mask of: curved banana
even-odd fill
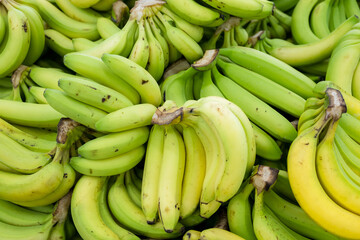
[[[343,36],[345,34],[352,28],[352,26],[359,22],[358,16],[352,16],[344,22],[337,28],[327,36],[318,41],[307,44],[297,45],[285,45],[284,42],[280,43],[275,41],[271,39],[265,38],[264,46],[267,52],[271,55],[281,60],[290,65],[294,66],[298,66],[307,65],[319,62],[329,57],[330,57],[331,53],[336,45]]]
[[[47,104],[47,102],[43,95],[43,94],[45,90],[45,88],[35,86],[31,86],[30,88],[29,86],[29,91],[35,99],[37,103],[42,104]]]
[[[232,63],[227,62],[219,58],[217,64],[225,75],[245,89],[256,96],[260,99],[267,103],[292,115],[292,116],[299,117],[304,110],[305,99],[295,93],[263,76],[252,71]]]
[[[99,43],[103,41],[103,39],[99,39],[99,40],[95,42],[87,39],[85,38],[73,38],[72,41],[73,46],[74,50],[74,51],[71,52],[77,52],[84,51],[97,46]]]
[[[78,21],[68,16],[49,2],[45,0],[33,0],[41,16],[46,23],[52,28],[60,32],[66,36],[70,38],[76,38],[80,37],[87,38],[90,40],[96,40],[100,37],[95,23],[86,23]]]
[[[240,107],[252,122],[269,133],[271,135],[282,141],[289,142],[295,138],[297,134],[295,129],[288,120],[283,117],[283,116],[268,105],[228,78],[220,74],[214,76],[215,83],[225,97]],[[278,127],[280,123],[283,127]]]
[[[0,77],[4,77],[10,74],[19,67],[26,57],[30,46],[30,41],[31,37],[29,20],[23,12],[17,9],[11,5],[8,1],[2,2],[7,9],[7,20],[8,24],[6,41],[4,39],[2,44],[3,48],[0,53],[0,61],[3,63],[0,68]]]
[[[122,94],[132,101],[133,104],[136,104],[140,102],[140,97],[138,92],[129,84],[124,80],[113,73],[104,63],[100,58],[95,57],[84,54],[78,53],[72,53],[64,56],[64,64],[69,68],[79,74],[85,77],[93,80],[101,84],[113,89]]]
[[[139,65],[145,69],[147,65],[149,60],[150,51],[149,47],[149,43],[146,32],[145,27],[145,21],[147,20],[142,19],[138,24],[138,36],[136,41],[128,58]]]
[[[1,211],[0,220],[1,222],[13,225],[22,226],[33,226],[40,225],[44,224],[52,219],[52,214],[44,213],[32,210],[22,207],[10,202],[4,200],[0,200],[0,207]]]
[[[184,175],[183,179],[180,206],[180,218],[184,219],[192,215],[196,210],[199,204],[201,193],[202,186],[205,175],[206,163],[206,158],[204,148],[201,141],[197,135],[195,130],[191,127],[183,127],[183,135],[186,153]]]
[[[21,102],[0,99],[0,117],[9,122],[26,126],[35,127],[56,127],[59,121],[65,115],[63,115],[55,110],[48,104],[40,104]]]
[[[141,207],[145,217],[148,224],[155,224],[158,211],[158,196],[159,182],[160,170],[163,156],[164,140],[164,127],[156,124],[154,124],[151,129],[146,151],[143,176],[142,180],[141,197]]]
[[[288,172],[284,170],[279,170],[279,171],[276,183],[275,184],[272,189],[273,191],[291,201],[294,203],[297,203],[296,199],[291,189],[290,183],[289,180]]]
[[[209,240],[220,240],[224,239],[233,240],[244,240],[246,239],[239,236],[238,235],[226,230],[218,228],[210,228],[202,231],[200,235],[200,239]]]
[[[131,198],[134,203],[140,208],[141,208],[141,192],[135,185],[132,180],[130,173],[131,169],[125,172],[125,185],[130,198]]]
[[[99,200],[101,190],[106,181],[106,177],[102,177],[82,176],[77,183],[74,189],[71,200],[71,214],[76,228],[82,238],[89,239],[120,239],[118,235],[109,228],[104,222],[101,217],[100,211]]]
[[[91,140],[87,142],[81,146],[77,149],[80,156],[85,158],[94,160],[107,158],[114,157],[118,155],[122,154],[140,146],[146,143],[148,139],[149,133],[149,127],[140,127],[129,130],[123,131],[116,133],[111,133]]]
[[[167,0],[166,2],[171,10],[182,18],[191,23],[202,26],[213,27],[219,26],[223,23],[225,16],[219,12],[215,11],[215,10],[202,5],[193,0],[186,0],[181,2],[174,0]]]
[[[275,141],[271,136],[256,125],[252,123],[251,124],[251,125],[253,129],[253,133],[255,137],[256,148],[256,155],[257,155],[266,159],[271,160],[277,160],[281,158],[282,152],[278,145]]]
[[[99,2],[91,6],[91,8],[92,8],[98,11],[110,11],[112,8],[114,2],[116,2],[116,0],[100,0]]]
[[[20,10],[25,14],[29,21],[30,33],[31,34],[30,39],[30,44],[28,52],[26,57],[23,62],[23,64],[30,66],[31,65],[38,60],[43,53],[45,45],[44,28],[42,19],[39,13],[33,8],[29,6],[22,4],[20,4],[14,1],[11,1],[11,4],[16,8]]]
[[[112,89],[97,83],[90,80],[81,80],[77,78],[69,77],[64,77],[59,79],[58,84],[61,89],[68,95],[73,98],[77,100],[90,105],[94,107],[98,108],[107,112],[112,112],[125,107],[132,106],[132,102],[125,96]]]
[[[250,0],[252,1],[246,0],[227,0],[223,1],[215,0],[202,0],[202,1],[219,10],[230,14],[237,17],[248,19],[261,19],[271,15],[275,4],[271,1],[263,0]]]
[[[329,16],[329,12],[331,8],[331,1],[333,0],[325,0],[323,1],[318,3],[314,8],[311,14],[310,19],[310,23],[311,29],[316,36],[320,39],[325,37],[329,35],[331,31],[330,31],[328,18]]]
[[[59,55],[63,57],[65,54],[76,51],[75,50],[74,45],[71,39],[61,33],[60,32],[53,29],[46,29],[44,32],[46,45],[52,50]]]
[[[219,54],[227,57],[237,64],[241,66],[266,77],[290,90],[304,98],[307,98],[313,95],[312,89],[315,87],[315,83],[305,75],[299,71],[285,63],[267,54],[250,48],[242,47],[236,47],[234,48],[220,49]],[[254,67],[260,65],[260,68]]]
[[[252,211],[251,206],[249,198],[254,189],[254,185],[248,182],[250,181],[245,181],[242,185],[239,192],[230,200],[227,209],[228,222],[230,231],[235,234],[246,239],[251,240],[256,240],[256,237],[253,228],[252,215],[251,217]]]
[[[291,26],[291,30],[293,37],[297,44],[305,44],[315,42],[319,40],[319,37],[316,36],[312,30],[310,26],[310,22],[309,19],[312,11],[317,4],[319,0],[300,0],[293,9]]]
[[[33,135],[39,138],[52,141],[56,141],[57,136],[57,132],[54,132],[53,130],[41,128],[31,127],[27,127],[22,125],[12,124],[15,127],[26,133]]]
[[[118,55],[104,54],[101,59],[112,71],[114,73],[133,87],[139,92],[141,99],[141,103],[148,103],[158,106],[161,102],[161,97],[160,90],[159,86],[154,78],[143,68],[137,64],[126,58]]]
[[[110,176],[120,174],[125,172],[134,167],[142,160],[145,153],[145,149],[144,144],[140,146],[132,149],[122,154],[118,155],[114,157],[94,160],[92,160],[80,157],[72,157],[70,161],[70,165],[78,172],[85,175],[92,176]]]
[[[89,8],[94,5],[101,1],[102,0],[71,0],[71,3],[80,8]]]
[[[169,52],[169,48],[168,43],[164,36],[162,34],[161,29],[158,28],[160,27],[157,27],[155,22],[152,17],[150,17],[146,20],[150,22],[150,26],[155,37],[160,44],[164,55],[164,59],[165,65],[164,67],[167,67],[169,64],[169,57],[170,59]]]
[[[169,239],[181,236],[184,230],[184,228],[179,222],[172,233],[167,233],[160,222],[151,225],[147,223],[147,222],[141,208],[137,207],[135,203],[133,203],[128,194],[124,182],[124,174],[121,174],[116,177],[116,181],[110,188],[108,196],[108,202],[110,209],[112,213],[118,221],[128,229],[133,232],[144,236],[154,238]]]
[[[95,123],[99,120],[106,116],[106,112],[97,108],[81,102],[74,99],[69,96],[65,93],[61,91],[53,89],[45,89],[44,96],[51,107],[76,121],[90,128],[95,129]]]
[[[100,17],[102,17],[103,16],[99,13],[93,10],[88,8],[84,9],[85,8],[80,8],[73,4],[72,1],[68,0],[55,0],[56,5],[68,16],[73,19],[79,21],[87,23],[96,23]]]
[[[49,221],[44,224],[35,226],[16,226],[9,224],[1,222],[0,223],[0,229],[3,229],[0,233],[0,238],[5,239],[18,239],[39,240],[47,240],[50,234],[50,232],[52,228],[52,221]]]
[[[184,234],[182,239],[185,240],[196,240],[200,239],[201,232],[196,230],[189,230]]]
[[[200,91],[200,98],[211,96],[216,96],[225,98],[221,92],[213,82],[212,77],[212,71],[216,71],[217,69],[218,68],[214,68],[211,70],[204,71],[202,75],[203,77],[202,83]]]
[[[101,17],[97,19],[97,28],[100,35],[103,39],[106,39],[110,37],[114,34],[122,30],[111,20],[111,19],[103,17]]]
[[[2,5],[0,5],[0,45],[4,39],[6,39],[7,22],[7,12],[6,8]]]

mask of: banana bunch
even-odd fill
[[[323,64],[327,70],[327,61],[336,46],[343,36],[353,28],[359,21],[358,16],[353,14],[359,9],[356,1],[320,1],[317,6],[317,1],[300,0],[295,7],[292,15],[291,28],[291,32],[295,43],[278,38],[272,39],[265,37],[262,43],[265,52],[283,61],[292,66],[321,69]],[[330,14],[330,11],[321,12],[329,3],[336,2],[336,6],[340,4],[334,14]],[[336,24],[332,24],[333,28],[330,28],[329,18],[333,19]],[[351,9],[346,13],[338,9]],[[322,13],[322,17],[315,15]],[[312,65],[320,65],[313,68]],[[313,25],[322,25],[316,27]],[[350,5],[345,7],[348,3]],[[322,31],[322,34],[318,33]]]
[[[82,176],[76,185],[73,192],[71,204],[71,212],[74,223],[78,232],[83,239],[131,239],[136,240],[141,239],[137,235],[161,239],[169,239],[178,237],[182,235],[184,228],[179,222],[172,233],[166,233],[160,222],[149,225],[146,221],[145,217],[141,209],[140,202],[141,180],[135,176],[133,169],[112,177]]]
[[[177,225],[180,218],[185,220],[190,218],[195,220],[199,214],[202,218],[209,218],[218,210],[222,203],[226,202],[236,194],[245,176],[250,173],[255,160],[255,141],[251,124],[241,109],[234,104],[222,98],[214,97],[206,97],[197,101],[191,100],[186,102],[181,107],[177,107],[174,101],[166,101],[155,113],[152,120],[154,124],[151,130],[146,153],[142,180],[141,197],[141,205],[148,224],[156,223],[158,216],[166,232],[173,232]],[[235,128],[229,129],[230,124]]]
[[[99,30],[105,40],[91,47],[78,52],[96,57],[100,57],[105,53],[120,55],[126,57],[147,70],[157,81],[160,80],[167,65],[174,62],[183,56],[190,62],[192,62],[202,57],[203,51],[198,43],[202,39],[204,30],[199,26],[182,19],[165,5],[165,1],[158,0],[156,1],[136,1],[136,5],[131,9],[129,19],[125,25],[121,30],[117,28],[115,24],[108,20],[100,18],[97,24]]]
[[[344,131],[349,135],[347,139],[351,138],[350,133],[352,126],[356,130],[357,125],[349,125],[349,122],[356,124],[359,120],[349,114],[345,113],[347,105],[344,100],[339,90],[328,87],[316,92],[316,97],[308,98],[308,106],[300,117],[299,122],[299,134],[290,147],[288,157],[288,169],[290,185],[298,203],[303,210],[319,225],[331,233],[340,237],[350,239],[358,239],[360,236],[359,229],[352,227],[360,221],[356,198],[358,193],[359,186],[355,179],[351,178],[349,174],[353,177],[357,176],[352,169],[356,169],[350,162],[346,162],[346,157],[349,150],[340,146],[340,141],[336,144],[335,137],[340,132],[341,136],[344,137]]]
[[[348,94],[352,95],[358,99],[360,99],[360,79],[358,67],[360,57],[360,53],[358,49],[360,45],[358,38],[360,24],[356,24],[348,33],[346,33],[336,46],[331,55],[328,65],[328,69],[325,80],[332,82],[339,87]]]
[[[76,72],[85,77],[81,77],[59,71],[55,69],[37,67],[32,69],[30,76],[35,82],[46,89],[43,94],[48,104],[57,111],[88,127],[99,131],[114,132],[145,126],[151,124],[151,118],[157,107],[161,103],[160,89],[155,79],[142,67],[130,60],[118,55],[105,54],[101,59],[87,55],[77,53],[73,53],[66,56],[64,63]],[[82,65],[77,64],[78,61],[84,61]],[[120,122],[118,116],[122,116]],[[49,81],[49,77],[53,78]]]
[[[271,0],[274,2],[275,6],[275,8],[280,10],[284,12],[291,12],[296,5],[299,1],[300,0]]]
[[[42,19],[35,9],[26,5],[10,0],[2,1],[0,5],[0,61],[3,63],[0,68],[0,77],[2,78],[11,75],[22,63],[32,65],[42,54],[44,49],[45,43],[44,29]]]

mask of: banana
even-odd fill
[[[140,127],[129,130],[116,133],[111,133],[94,139],[87,142],[81,146],[77,149],[80,156],[88,159],[95,160],[113,157],[117,156],[140,146],[146,143],[148,139],[149,133],[148,127]]]
[[[101,217],[99,203],[98,203],[101,191],[103,185],[106,181],[106,177],[102,177],[82,176],[77,183],[74,189],[71,200],[71,214],[76,228],[82,238],[89,239],[120,239],[118,235],[109,228],[104,222]]]
[[[2,213],[0,217],[1,222],[13,225],[20,226],[31,226],[42,225],[51,220],[52,218],[52,214],[47,213],[43,213],[32,210],[22,207],[10,202],[4,200],[0,200],[0,208]]]
[[[114,219],[112,215],[108,206],[107,200],[107,196],[109,188],[109,179],[108,177],[106,181],[103,185],[100,191],[100,195],[98,201],[99,209],[101,217],[104,222],[112,231],[118,235],[120,239],[129,240],[140,240],[140,238],[134,235],[134,234],[120,226]]]
[[[259,74],[253,72],[235,64],[227,62],[219,58],[217,64],[225,75],[257,97],[267,103],[292,115],[292,116],[299,117],[304,110],[305,100],[301,97],[293,92],[290,91],[284,87]],[[264,88],[260,88],[259,85],[263,87]]]
[[[246,30],[239,24],[240,25],[235,26],[234,29],[234,36],[238,46],[244,46],[248,42],[249,36]]]
[[[271,160],[277,160],[281,158],[282,152],[278,145],[272,137],[260,128],[254,124],[252,123],[251,122],[252,129],[253,127],[253,133],[255,138],[256,148],[255,146],[256,151],[256,155],[257,155],[266,159]]]
[[[198,100],[200,98],[200,94],[203,78],[203,72],[199,71],[200,72],[197,72],[192,76],[193,80],[193,95],[195,100]]]
[[[156,110],[156,106],[146,103],[142,104],[139,104],[124,108],[118,110],[108,114],[96,122],[96,130],[100,131],[111,132],[117,132],[125,130],[133,129],[134,128],[146,126],[151,124],[151,119]]]
[[[299,0],[276,0],[272,1],[274,2],[276,8],[282,11],[285,11],[293,9],[295,7]]]
[[[84,9],[85,8],[80,8],[73,4],[72,1],[68,0],[55,0],[57,6],[68,16],[73,19],[81,22],[90,23],[96,23],[98,19],[99,18],[103,16],[97,12],[93,10],[88,8]]]
[[[7,22],[7,12],[6,8],[2,5],[0,5],[0,45],[4,39],[6,39]]]
[[[163,156],[164,140],[164,127],[156,124],[154,124],[151,129],[146,151],[144,166],[144,170],[142,182],[141,195],[141,207],[145,217],[148,224],[155,224],[158,211],[158,195],[160,170]]]
[[[264,193],[264,202],[270,209],[284,224],[293,230],[306,237],[313,239],[340,239],[340,238],[328,232],[322,228],[317,224],[297,205],[292,203],[281,197],[272,190]],[[282,210],[286,208],[286,211]]]
[[[4,200],[11,201],[30,201],[42,198],[53,191],[58,187],[61,182],[63,175],[64,170],[61,161],[63,153],[62,151],[57,151],[57,152],[53,159],[50,163],[46,165],[38,171],[29,175],[24,175],[0,171],[0,179],[2,179],[3,183],[0,188],[0,198]]]
[[[360,152],[359,143],[358,143],[352,138],[343,130],[341,126],[338,126],[336,132],[337,130],[335,138],[337,138],[343,142],[344,142],[346,146],[356,157],[360,157]]]
[[[186,0],[181,2],[174,0],[168,0],[166,2],[170,9],[176,14],[185,20],[193,24],[210,27],[215,27],[221,25],[223,22],[225,17],[222,13],[215,11],[215,10],[202,5],[193,0]]]
[[[1,222],[0,223],[0,229],[3,229],[0,233],[0,238],[3,239],[18,239],[39,240],[47,240],[51,230],[52,226],[52,222],[48,220],[48,222],[42,225],[32,226],[16,226]]]
[[[81,80],[77,78],[64,77],[59,79],[58,84],[61,89],[68,95],[73,98],[77,100],[92,106],[98,108],[107,112],[112,112],[125,107],[132,106],[132,102],[125,96],[112,89],[92,81],[88,80]]]
[[[45,45],[44,30],[42,19],[39,13],[33,8],[32,7],[17,3],[14,1],[10,1],[11,4],[16,8],[23,12],[28,19],[29,20],[30,34],[31,32],[29,51],[28,49],[27,55],[23,62],[23,64],[30,66],[31,65],[38,60],[43,53]]]
[[[254,185],[247,180],[242,184],[241,189],[229,202],[227,209],[228,222],[230,231],[235,234],[245,239],[252,240],[256,240],[256,237],[253,228],[251,204],[249,198],[254,189]]]
[[[354,15],[355,15],[359,16],[360,14],[360,10],[359,6],[356,1],[352,0],[348,1],[343,1],[343,3],[345,7],[346,17],[348,18]]]
[[[91,6],[91,8],[92,8],[98,11],[110,11],[112,9],[113,3],[117,0],[100,0],[99,2]]]
[[[60,119],[64,116],[55,110],[48,104],[40,104],[21,102],[0,99],[0,117],[5,120],[12,124],[13,123],[33,127],[56,127]]]
[[[360,91],[358,90],[360,85],[360,69],[359,64],[358,64],[355,69],[352,81],[352,87],[351,85],[352,89],[351,88],[352,92],[352,96],[353,96],[358,99],[360,99]]]
[[[128,43],[132,46],[129,40],[130,39],[132,38],[137,28],[136,19],[131,19],[133,20],[129,20],[122,30],[112,35],[96,46],[95,47],[79,52],[87,55],[94,56],[100,58],[104,53],[117,54],[125,55],[125,51],[127,50],[127,43]],[[129,52],[129,54],[131,50],[130,48]]]
[[[207,240],[220,240],[224,239],[233,240],[244,240],[244,238],[240,237],[237,235],[229,231],[223,229],[217,228],[210,228],[202,231],[200,235],[200,239]]]
[[[180,206],[180,218],[184,219],[192,215],[196,210],[198,206],[200,200],[202,185],[204,178],[205,174],[206,158],[204,148],[199,138],[196,134],[195,130],[191,127],[183,127],[183,135],[186,152],[185,165],[184,175],[183,179]]]
[[[344,113],[341,118],[339,123],[341,127],[345,130],[347,134],[357,142],[360,143],[360,137],[359,133],[360,129],[359,128],[360,124],[360,120],[356,118],[348,113]]]
[[[149,21],[145,21],[145,31],[148,42],[149,54],[148,61],[146,66],[146,70],[151,74],[156,81],[160,80],[163,74],[165,66],[165,62],[164,53],[162,49],[162,47],[159,41],[157,40],[152,31]]]
[[[77,175],[77,174],[73,168],[67,163],[69,159],[65,159],[64,167],[64,171],[63,178],[59,186],[52,192],[43,197],[43,198],[30,201],[19,200],[15,202],[13,202],[21,206],[31,207],[31,208],[44,206],[49,204],[53,204],[67,194],[74,185],[76,181]]]
[[[45,0],[34,0],[34,4],[35,4],[41,16],[46,23],[52,28],[60,32],[66,36],[70,38],[74,38],[81,37],[87,38],[90,40],[96,40],[100,37],[95,23],[87,23],[81,22],[72,18],[68,16],[49,2]]]
[[[347,238],[351,238],[355,239],[360,237],[360,233],[352,225],[360,221],[359,216],[343,208],[334,202],[326,193],[319,181],[316,171],[315,163],[317,143],[319,134],[333,117],[333,115],[327,115],[323,114],[323,117],[312,127],[305,131],[296,138],[290,147],[288,155],[288,168],[290,184],[294,194],[301,208],[318,224],[326,230],[340,237]],[[340,103],[333,105],[333,99],[331,99],[330,105],[337,109],[340,108]],[[339,101],[335,93],[335,101]],[[317,203],[314,199],[320,200]],[[342,222],[347,218],[347,222]],[[297,177],[302,176],[301,180]],[[331,90],[329,87],[327,91]]]
[[[76,51],[75,50],[74,45],[71,39],[59,32],[53,29],[46,29],[44,32],[46,45],[52,50],[59,55],[63,57],[65,54]]]
[[[275,192],[286,199],[289,200],[294,203],[297,203],[296,199],[291,189],[291,185],[290,187],[288,172],[284,170],[279,170],[279,171],[276,183],[275,184],[272,189]]]
[[[120,174],[127,171],[132,168],[136,166],[142,159],[145,153],[145,147],[142,145],[132,149],[122,154],[118,155],[114,157],[107,158],[94,160],[88,159],[81,157],[72,157],[70,161],[70,165],[78,172],[85,175],[92,176],[110,176]]]
[[[142,103],[148,103],[158,106],[161,102],[161,96],[160,89],[156,81],[147,71],[137,64],[126,58],[118,55],[104,54],[102,57],[103,62],[112,70],[112,72],[135,88],[140,94]]]
[[[52,89],[45,89],[44,96],[51,107],[78,122],[90,128],[95,129],[95,123],[99,120],[106,116],[106,112],[97,108],[81,102],[74,99],[69,96],[63,92],[58,90]]]
[[[136,169],[131,169],[130,172],[131,177],[132,181],[136,187],[137,189],[141,191],[142,187],[142,174],[141,177],[138,176],[136,172]]]
[[[360,57],[360,41],[359,43],[358,38],[360,30],[356,29],[353,29],[348,32],[340,41],[334,50],[329,61],[328,69],[326,73],[326,77],[325,80],[333,82],[348,94],[352,95],[352,83],[354,75],[355,70],[358,64]]]
[[[305,44],[315,42],[319,40],[319,37],[316,36],[312,30],[310,26],[310,22],[309,19],[312,11],[317,4],[319,0],[300,0],[295,6],[292,14],[291,31],[293,35],[293,37],[297,44]]]
[[[57,135],[57,133],[49,129],[37,128],[31,127],[27,127],[22,125],[12,124],[15,127],[26,133],[33,135],[39,138],[52,141],[56,141]]]
[[[141,191],[136,187],[131,178],[130,172],[131,170],[125,172],[125,185],[129,196],[136,205],[140,208],[141,208]]]
[[[31,37],[29,20],[23,12],[17,9],[11,5],[8,1],[4,1],[3,4],[7,10],[7,20],[8,24],[6,40],[3,40],[3,48],[0,53],[0,61],[4,63],[0,68],[0,77],[4,77],[10,74],[19,67],[26,57],[30,46],[30,41]]]
[[[300,72],[287,64],[267,54],[250,48],[242,47],[236,47],[234,48],[220,49],[219,54],[228,57],[232,61],[241,66],[266,77],[288,89],[299,95],[304,98],[307,98],[313,95],[312,90],[315,86],[315,83],[310,79]],[[254,67],[259,65],[262,67]]]
[[[121,224],[134,233],[153,238],[169,239],[181,236],[183,234],[184,228],[179,222],[176,227],[172,233],[167,233],[160,222],[150,225],[147,222],[141,208],[137,207],[135,203],[132,202],[127,192],[126,187],[124,183],[124,174],[121,174],[116,177],[116,181],[110,188],[108,196],[108,202],[110,209],[112,213],[119,222]]]
[[[171,25],[160,12],[157,12],[156,15],[159,19],[165,28],[165,34],[168,39],[168,43],[169,42],[174,45],[177,50],[186,58],[189,63],[193,63],[195,61],[199,59],[203,56],[203,52],[202,49],[196,41],[187,34],[187,33],[180,29]]]
[[[324,189],[331,198],[338,204],[348,210],[357,214],[359,214],[359,208],[357,200],[359,196],[359,191],[360,187],[350,179],[346,175],[344,171],[341,167],[336,158],[335,152],[334,147],[335,149],[334,137],[338,122],[337,120],[329,126],[325,136],[319,144],[317,148],[316,162],[316,166],[318,174],[319,180]],[[345,194],[347,196],[345,200],[344,198]],[[352,193],[349,195],[350,191]]]
[[[71,52],[77,52],[84,51],[97,46],[97,45],[104,40],[100,39],[98,41],[94,42],[85,38],[74,38],[73,37],[72,42],[74,50],[74,51]]]
[[[157,27],[155,22],[152,17],[150,17],[146,20],[150,22],[150,26],[155,37],[160,44],[164,55],[164,67],[167,67],[169,64],[169,48],[168,43],[164,36],[162,35],[161,31],[162,30]]]
[[[315,119],[324,109],[324,107],[322,106],[317,107],[319,108],[311,109],[306,109],[301,115],[298,121],[297,128],[300,129],[302,128],[303,124],[311,120],[315,120]]]
[[[274,7],[274,3],[270,1],[262,0],[256,0],[246,1],[242,0],[238,1],[230,0],[221,1],[217,0],[203,0],[204,2],[217,9],[221,11],[237,17],[248,19],[261,19],[271,15]]]
[[[346,34],[352,27],[352,26],[359,22],[358,16],[354,16],[349,18],[344,22],[337,28],[327,36],[318,41],[307,44],[289,46],[284,44],[284,42],[280,43],[275,41],[271,39],[265,38],[265,50],[271,55],[281,60],[290,65],[294,66],[298,66],[307,65],[319,62],[329,57],[330,57],[331,53],[336,45],[345,33]]]
[[[161,165],[159,174],[158,199],[158,208],[159,216],[165,232],[171,233],[175,229],[179,219],[180,213],[182,186],[182,182],[184,174],[185,162],[185,146],[181,135],[174,127],[170,126],[165,126],[164,144]]]
[[[127,97],[134,104],[140,103],[140,97],[138,92],[129,84],[124,80],[116,75],[106,66],[102,60],[96,57],[91,56],[79,53],[72,53],[64,56],[64,64],[71,69],[77,73],[85,77],[93,80],[103,85],[113,89]]]
[[[134,45],[130,54],[129,59],[141,66],[141,67],[146,68],[147,65],[149,60],[150,51],[149,47],[149,43],[146,32],[145,27],[145,21],[147,20],[142,19],[141,20],[138,24],[138,31],[139,31],[137,39]]]
[[[214,76],[215,83],[225,97],[240,107],[252,122],[273,136],[280,140],[287,142],[292,141],[296,136],[296,131],[289,121],[268,105],[244,89],[239,85],[234,82],[230,79],[220,74]],[[278,127],[280,123],[283,127]]]
[[[189,230],[184,234],[182,239],[185,240],[196,240],[200,239],[201,232],[196,230]]]
[[[360,184],[360,177],[358,174],[358,169],[352,168],[354,166],[349,165],[348,162],[346,162],[340,150],[341,147],[336,144],[335,146],[335,150],[336,158],[341,167],[345,173],[346,176],[348,177],[355,183],[359,186]]]
[[[30,88],[29,86],[29,91],[35,99],[37,103],[42,104],[47,104],[47,102],[43,95],[43,94],[45,90],[45,88],[35,86],[31,86]]]
[[[97,19],[97,28],[100,35],[103,39],[106,39],[110,37],[114,34],[115,34],[122,30],[110,19],[103,17],[101,17]]]
[[[331,31],[330,32],[329,23],[329,12],[331,8],[331,1],[333,0],[324,0],[324,1],[317,3],[312,12],[310,16],[310,23],[311,29],[316,36],[320,39],[321,39],[329,35]]]
[[[206,97],[209,96],[213,96],[224,97],[220,90],[217,87],[213,82],[212,77],[212,71],[213,71],[217,68],[213,68],[212,70],[208,70],[203,72],[203,78],[201,87],[200,92],[200,98]]]
[[[29,149],[33,151],[42,152],[49,152],[55,148],[56,143],[55,141],[51,141],[40,138],[38,136],[27,133],[19,129],[2,119],[0,119],[0,132]],[[28,154],[32,155],[30,153],[30,152]]]

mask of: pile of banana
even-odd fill
[[[355,0],[43,0],[0,0],[0,239],[74,240],[104,240],[176,239],[191,240],[360,239],[360,31],[360,1]]]

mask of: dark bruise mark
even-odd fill
[[[64,173],[63,177],[64,179],[68,178],[68,174],[66,173]]]
[[[103,99],[102,97],[102,102],[105,102],[106,100],[105,96]]]
[[[28,29],[27,23],[25,21],[22,26],[22,28],[23,28],[25,33],[27,33]]]
[[[308,141],[307,143],[303,144],[305,145],[309,145]]]
[[[93,172],[93,170],[91,169],[89,169],[90,174],[94,173]]]
[[[107,99],[110,99],[111,97],[111,95],[107,95]]]
[[[119,150],[120,149],[116,149],[115,152],[118,152]]]
[[[143,85],[149,82],[148,80],[142,80],[142,85]]]
[[[97,88],[90,86],[88,86],[92,89],[97,90]]]

